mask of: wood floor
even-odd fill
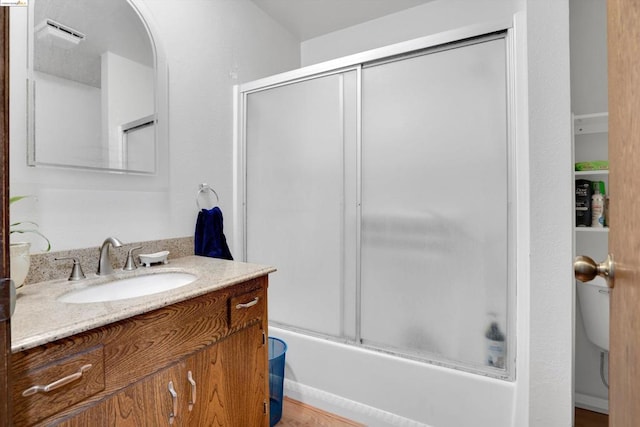
[[[575,408],[575,427],[608,427],[608,415],[590,411],[578,408]]]
[[[284,399],[282,419],[277,425],[278,427],[313,426],[350,427],[356,426],[361,427],[363,425],[317,409],[298,401],[285,397]],[[575,427],[608,427],[608,415],[577,408],[575,410]]]
[[[329,413],[320,410],[295,400],[285,397],[283,404],[283,409],[282,418],[276,427],[309,426],[353,427],[362,427],[363,425]]]

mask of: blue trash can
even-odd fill
[[[287,349],[286,343],[280,339],[272,337],[268,337],[269,374],[270,406],[270,427],[272,427],[280,421],[282,415],[283,393],[283,389],[285,365],[285,357]]]

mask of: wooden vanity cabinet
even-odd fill
[[[13,355],[14,378],[25,378],[14,385],[14,425],[102,426],[236,426],[240,427],[269,426],[268,391],[268,352],[266,343],[267,307],[267,277],[263,276],[240,284],[175,304]],[[22,392],[33,385],[35,373],[39,384],[48,384],[86,364],[89,356],[94,362],[82,377],[52,391],[24,397]],[[67,367],[55,370],[56,375],[47,379],[46,370],[66,363]],[[175,398],[169,390],[169,382],[173,387]],[[40,402],[36,409],[33,402]]]
[[[255,324],[232,336],[220,343],[187,359],[186,364],[187,371],[192,373],[197,382],[196,400],[191,411],[183,412],[188,421],[187,425],[257,426],[268,425],[268,392],[264,393],[264,374],[268,370],[267,359],[263,357],[263,330]]]

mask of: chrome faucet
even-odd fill
[[[108,237],[103,243],[101,247],[97,270],[96,274],[100,276],[108,275],[113,273],[113,270],[109,253],[109,246],[118,247],[122,246],[122,243],[116,238],[112,237]]]

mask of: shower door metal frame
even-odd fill
[[[239,248],[243,261],[247,261],[247,202],[246,127],[247,99],[250,94],[304,81],[351,71],[356,71],[356,176],[356,276],[355,339],[324,334],[285,324],[269,321],[276,326],[298,332],[418,361],[510,381],[515,380],[516,338],[516,258],[516,194],[515,111],[515,59],[513,26],[511,22],[496,22],[466,27],[416,39],[313,65],[239,85],[234,86],[234,227],[233,231],[234,247]],[[504,369],[484,369],[467,363],[461,366],[450,359],[435,355],[427,358],[366,345],[362,343],[361,332],[361,254],[362,218],[362,70],[368,66],[419,56],[498,38],[505,39],[507,114],[507,179],[508,213],[507,258],[507,358]]]

